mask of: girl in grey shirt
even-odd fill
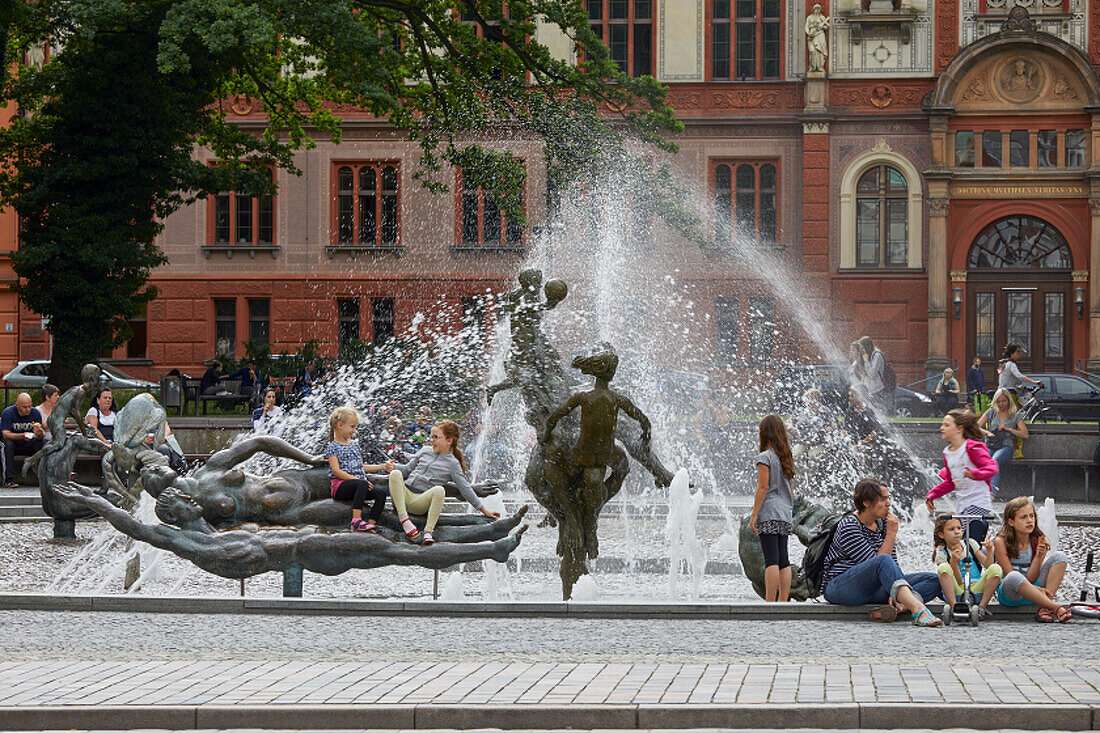
[[[789,597],[792,573],[787,550],[789,535],[792,531],[793,513],[793,490],[791,484],[794,474],[794,463],[785,426],[779,415],[770,414],[764,417],[759,423],[759,439],[760,453],[756,459],[758,479],[749,529],[758,534],[765,561],[765,601],[786,602]]]

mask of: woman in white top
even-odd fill
[[[283,409],[276,404],[276,390],[269,389],[264,392],[263,406],[254,410],[252,414],[252,422],[255,433],[260,434],[266,433],[281,437],[284,427],[279,419],[283,414]]]
[[[1016,342],[1009,342],[1004,349],[1003,354],[998,366],[998,387],[1009,390],[1014,397],[1018,397],[1016,390],[1025,382],[1037,385],[1041,383],[1022,374],[1019,369],[1017,362],[1022,355],[1022,346]]]
[[[94,436],[109,444],[113,441],[113,434],[116,415],[113,405],[113,397],[110,388],[100,389],[86,415],[85,419],[88,425],[94,432]]]

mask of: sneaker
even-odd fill
[[[12,481],[8,481],[4,483],[3,488],[8,489],[14,489],[19,487],[19,485]]]

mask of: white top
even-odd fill
[[[1010,359],[1006,361],[999,374],[998,383],[999,388],[1015,389],[1025,382],[1016,362]]]
[[[106,426],[112,426],[114,425],[117,413],[113,410],[107,413],[100,412],[96,406],[92,406],[86,414],[85,419],[86,421],[93,417],[96,417],[98,421],[97,425]]]
[[[254,410],[252,420],[253,428],[255,433],[269,433],[276,436],[281,437],[285,427],[279,419],[283,416],[283,410],[281,406],[275,406],[273,410],[265,416],[262,407]]]
[[[955,492],[956,505],[960,510],[970,506],[977,506],[992,514],[992,497],[990,485],[986,482],[967,478],[964,473],[965,469],[976,469],[975,465],[970,459],[964,442],[957,450],[952,450],[950,446],[945,447],[943,451],[944,459],[955,487]]]

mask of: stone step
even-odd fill
[[[13,506],[32,505],[30,504],[41,505],[41,497],[37,490],[32,493],[20,489],[18,490],[0,490],[0,504],[0,508]]]
[[[9,519],[14,520],[32,518],[47,518],[40,504],[10,505],[0,507],[0,519]]]

